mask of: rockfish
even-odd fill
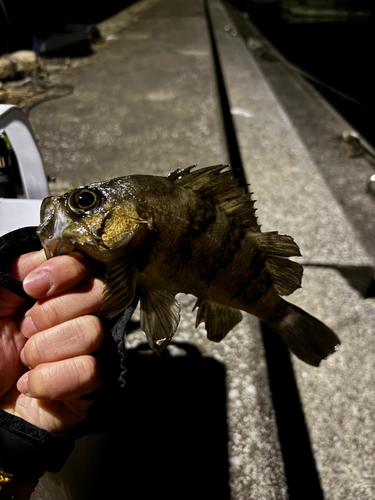
[[[301,309],[283,300],[279,295],[288,295],[301,286],[303,266],[287,258],[301,255],[298,246],[290,236],[271,232],[262,233],[255,214],[254,203],[245,183],[233,177],[230,166],[219,165],[200,169],[192,167],[175,170],[166,177],[145,175],[131,175],[78,187],[61,196],[44,199],[41,208],[41,222],[38,233],[48,258],[77,250],[105,265],[105,290],[100,314],[110,317],[116,316],[131,304],[136,294],[140,294],[141,326],[153,351],[159,354],[173,337],[180,320],[180,307],[174,296],[181,292],[197,296],[197,309],[196,327],[204,321],[208,339],[218,342],[242,319],[241,310],[255,315],[284,340],[290,349],[305,362],[318,366],[321,360],[335,351],[340,341],[330,328]]]

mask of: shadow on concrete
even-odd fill
[[[358,291],[365,298],[375,297],[375,280],[374,282],[375,273],[374,268],[370,266],[329,264],[313,263],[304,263],[303,267],[317,267],[333,269],[337,271],[347,280],[351,287]]]
[[[324,496],[321,487],[312,452],[309,434],[306,424],[288,349],[283,341],[277,336],[265,325],[261,322],[261,327],[268,368],[272,399],[276,417],[288,488],[289,500],[323,500]]]
[[[69,487],[72,499],[82,499],[125,498],[129,500],[159,498],[166,500],[206,500],[212,498],[216,500],[229,500],[227,441],[225,367],[213,358],[204,358],[194,346],[173,342],[181,355],[172,356],[166,350],[160,358],[152,354],[147,344],[127,351],[129,372],[127,389],[123,392],[123,400],[115,402],[112,408],[108,408],[101,425],[106,433],[105,440],[100,440],[98,447],[92,446],[92,452],[95,456],[94,464],[86,467],[88,477]],[[76,466],[83,467],[79,456],[63,471],[67,482],[71,483],[77,475]],[[86,446],[82,451],[82,461],[86,461],[90,450]],[[91,478],[102,478],[96,481]]]

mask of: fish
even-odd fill
[[[208,339],[219,343],[241,320],[243,311],[254,315],[280,336],[295,355],[310,365],[319,366],[321,361],[337,350],[340,340],[329,327],[300,308],[282,298],[301,287],[303,266],[288,258],[301,256],[299,248],[291,236],[274,231],[265,233],[261,231],[249,186],[245,179],[234,175],[230,165],[217,165],[201,168],[195,165],[185,168],[178,168],[164,177],[140,174],[125,176],[77,187],[61,196],[44,198],[41,207],[41,222],[37,231],[47,258],[78,251],[103,265],[105,284],[100,315],[111,319],[124,311],[136,297],[140,297],[140,323],[151,349],[159,356],[173,337],[180,321],[180,306],[175,298],[178,293],[190,294],[198,298],[193,309],[197,308],[196,327],[204,322]]]

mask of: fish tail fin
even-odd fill
[[[267,324],[271,329],[280,336],[292,352],[302,360],[311,365],[315,366],[319,366],[321,360],[326,358],[337,350],[340,341],[336,334],[328,327],[320,321],[295,305],[287,303],[286,314],[278,323]]]

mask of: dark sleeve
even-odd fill
[[[16,416],[10,414],[0,409],[0,470],[11,474],[16,478],[31,482],[36,481],[43,475],[45,471],[56,472],[61,469],[74,446],[74,437],[69,433],[50,433],[39,428]]]

